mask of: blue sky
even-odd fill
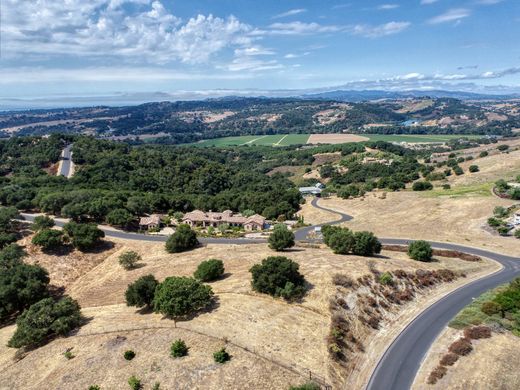
[[[34,97],[50,95],[100,95],[121,92],[131,93],[161,91],[186,96],[192,91],[204,97],[224,88],[227,94],[243,91],[259,94],[272,90],[313,89],[336,87],[359,89],[428,89],[439,88],[496,92],[520,90],[520,0],[444,0],[364,1],[227,0],[183,1],[161,0],[0,0],[2,4],[0,75],[0,97]]]

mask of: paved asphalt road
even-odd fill
[[[67,145],[64,149],[62,153],[62,161],[61,168],[59,174],[63,176],[68,177],[70,176],[71,162],[71,151],[72,145]]]
[[[427,308],[407,326],[393,342],[381,358],[374,371],[367,386],[367,390],[402,390],[410,388],[422,361],[424,357],[439,334],[456,314],[476,297],[488,290],[505,283],[520,275],[520,258],[507,256],[471,247],[451,243],[431,242],[434,248],[455,250],[489,258],[498,262],[504,267],[495,273],[459,288]],[[296,240],[305,240],[306,236],[318,226],[341,223],[353,219],[349,215],[325,208],[318,205],[318,199],[314,198],[311,204],[320,209],[335,213],[341,217],[337,220],[324,224],[303,228],[294,233]],[[154,236],[103,229],[107,237],[112,237],[135,240],[164,242],[168,238],[163,236]],[[202,243],[240,244],[253,243],[265,243],[264,239],[215,239],[201,238]],[[391,239],[379,238],[383,244],[398,244],[405,245],[413,241],[404,239]],[[34,216],[23,214],[27,221],[33,220]],[[58,226],[64,225],[57,221]]]

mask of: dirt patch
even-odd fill
[[[319,166],[325,164],[332,163],[336,163],[340,161],[342,157],[340,152],[334,152],[332,153],[324,153],[314,154],[313,157],[314,157],[313,166]]]
[[[309,144],[337,144],[353,142],[361,142],[368,141],[369,138],[353,134],[311,134],[307,142]]]

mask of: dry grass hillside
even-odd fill
[[[127,379],[133,374],[142,379],[146,389],[159,381],[165,389],[283,389],[306,381],[310,371],[332,384],[339,368],[332,364],[326,342],[331,322],[330,300],[337,294],[331,277],[339,272],[356,279],[370,273],[369,258],[335,255],[325,248],[297,248],[284,254],[297,262],[311,287],[302,302],[292,304],[251,291],[249,268],[273,253],[265,244],[249,245],[212,245],[182,254],[167,254],[162,244],[119,241],[90,267],[85,267],[80,275],[64,279],[62,267],[54,266],[64,260],[57,256],[44,259],[54,284],[68,280],[66,293],[79,301],[87,322],[75,335],[55,340],[15,361],[16,351],[5,346],[15,327],[9,326],[0,329],[0,364],[2,371],[0,389],[85,389],[96,383],[103,389],[127,389]],[[216,257],[224,261],[226,272],[224,279],[210,283],[218,299],[214,308],[189,320],[176,322],[156,314],[142,313],[125,305],[123,296],[127,285],[142,275],[153,274],[160,280],[173,275],[192,275],[200,261]],[[467,278],[426,290],[424,296],[429,298],[448,291],[478,275],[496,270],[496,264],[488,261],[474,263],[453,259],[441,258],[436,262],[426,264],[412,261],[403,253],[385,252],[374,263],[379,271],[403,270],[413,272],[418,269],[436,270],[446,268],[467,274]],[[377,342],[378,337],[388,338],[392,330],[405,323],[403,319],[420,310],[428,302],[418,296],[418,304],[406,303],[401,314],[395,309],[387,322],[383,321],[381,331],[366,332],[372,341],[359,340],[367,346],[366,353],[372,360],[380,353],[386,342]],[[118,255],[128,249],[136,250],[144,257],[139,267],[130,271],[123,270],[118,263]],[[190,348],[189,357],[178,360],[169,358],[169,345],[177,338],[184,338]],[[230,363],[221,366],[214,363],[212,353],[225,345],[233,357]],[[369,372],[371,365],[360,363],[355,374],[361,377]],[[129,363],[121,355],[127,349],[135,350],[137,357]],[[68,361],[62,354],[70,348],[75,357]],[[33,253],[43,261],[43,255]]]

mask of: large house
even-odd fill
[[[303,196],[308,195],[313,195],[319,197],[325,187],[322,183],[318,183],[314,185],[316,186],[308,187],[300,187],[299,190],[300,192]]]
[[[222,212],[205,212],[200,210],[196,210],[185,214],[182,221],[192,227],[200,226],[201,227],[218,227],[224,224],[226,224],[232,227],[241,227],[248,231],[263,230],[266,224],[265,218],[260,215],[256,214],[250,217],[246,217],[238,213],[236,214],[229,210]]]
[[[145,217],[141,217],[140,220],[139,224],[141,229],[145,229],[147,230],[160,228],[162,223],[161,220],[161,215],[157,214],[153,214]]]

